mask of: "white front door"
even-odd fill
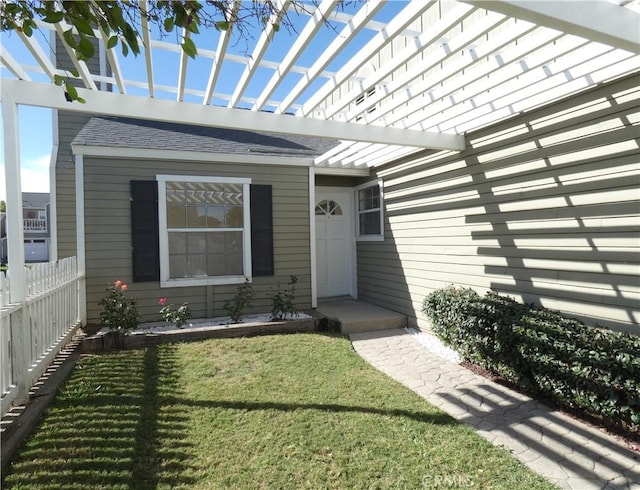
[[[315,223],[316,227],[317,294],[319,298],[349,295],[354,296],[353,252],[354,248],[353,211],[352,203],[353,191],[349,188],[320,188],[316,189]]]

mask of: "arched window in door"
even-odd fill
[[[324,200],[318,204],[315,209],[315,215],[336,216],[340,216],[343,214],[340,205],[336,202],[332,200]]]

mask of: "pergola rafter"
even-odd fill
[[[302,109],[296,115],[303,116],[307,116],[319,106],[331,93],[338,86],[349,80],[351,76],[369,61],[378,52],[390,43],[393,38],[401,33],[404,29],[418,18],[423,11],[418,2],[411,2],[395,17],[390,21],[386,28],[381,31],[362,49],[351,58],[334,77],[327,81],[321,89],[303,105]],[[435,3],[431,0],[430,4]]]
[[[286,13],[291,0],[286,0],[282,1],[278,0],[276,4],[279,8],[270,18],[260,36],[253,52],[247,59],[247,63],[238,83],[229,101],[228,107],[234,107],[238,102],[246,89],[249,82],[252,78],[260,64],[264,55],[275,32],[276,27]]]
[[[442,19],[429,27],[426,32],[413,40],[409,47],[399,53],[385,65],[368,76],[361,82],[359,87],[352,90],[337,102],[324,111],[325,117],[332,117],[351,104],[359,98],[363,87],[374,87],[390,77],[406,63],[429,47],[438,42],[445,43],[443,36],[453,28],[456,24],[461,22],[474,11],[470,6],[460,5]],[[378,93],[359,104],[351,114],[347,114],[346,119],[351,120],[361,114],[366,114],[368,110],[377,104],[394,89],[390,85],[384,86],[384,93]],[[407,75],[405,74],[402,78],[394,80],[391,85],[402,86],[406,83]],[[411,71],[415,72],[414,78],[420,75],[425,68],[421,66],[417,66]]]
[[[148,89],[149,97],[153,98],[155,96],[153,70],[153,64],[151,46],[150,30],[147,18],[144,16],[141,17],[142,35],[142,45],[144,46],[145,62]],[[143,11],[148,11],[148,0],[140,0],[140,4]],[[112,69],[118,69],[112,66]]]
[[[371,19],[383,6],[383,0],[374,0],[370,2],[347,22],[344,28],[338,35],[327,49],[319,56],[317,60],[309,69],[290,93],[285,98],[281,104],[276,108],[275,113],[285,113],[291,106],[293,102],[322,72],[332,60],[348,43]]]
[[[265,105],[279,84],[288,73],[302,53],[307,47],[314,36],[322,26],[329,12],[333,10],[338,3],[338,0],[323,0],[313,14],[309,19],[304,28],[297,37],[292,47],[287,53],[278,67],[258,97],[254,105],[253,110],[261,110]]]
[[[188,60],[189,59],[187,53],[183,50],[180,54],[180,62],[178,74],[178,82],[177,99],[179,102],[183,101],[186,81],[186,75]],[[188,30],[184,29],[182,31],[182,37],[186,39],[191,38],[191,34]]]
[[[222,65],[231,37],[231,28],[221,32],[218,42],[217,50],[216,51],[217,55],[213,60],[212,66],[203,100],[203,104],[207,105],[210,104],[218,78],[221,72]],[[229,13],[229,16],[232,20],[236,16],[241,3],[241,0],[235,0]]]
[[[0,61],[11,73],[15,77],[20,80],[31,81],[31,77],[27,73],[24,68],[20,65],[5,47],[0,43]]]

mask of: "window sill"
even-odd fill
[[[250,283],[253,279],[249,276],[239,275],[233,276],[207,277],[199,278],[195,278],[173,279],[163,280],[159,283],[161,288],[189,287],[196,286],[218,285],[237,284],[243,284],[247,279]]]
[[[365,235],[363,236],[358,236],[356,237],[356,241],[373,241],[373,242],[377,241],[379,242],[384,241],[384,236],[382,235]]]

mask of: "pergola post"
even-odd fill
[[[23,216],[18,125],[18,104],[5,98],[2,102],[3,133],[6,193],[7,197],[6,209],[8,254],[8,273],[10,280],[10,302],[15,305],[23,305],[10,315],[11,342],[11,355],[13,359],[14,372],[12,378],[17,384],[18,391],[16,401],[23,404],[28,398],[29,387],[26,382],[28,378],[25,373],[29,369],[31,348],[26,300],[24,236],[23,231]]]
[[[77,273],[79,278],[78,285],[78,317],[82,326],[86,326],[87,320],[86,295],[86,275],[85,252],[85,216],[84,201],[85,197],[84,188],[84,169],[83,154],[75,155],[75,185],[76,207],[76,241]]]

